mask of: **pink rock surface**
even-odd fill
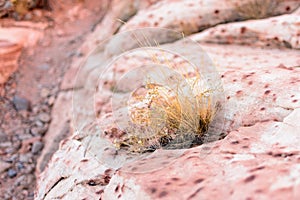
[[[290,15],[284,15],[276,17],[269,18],[262,20],[253,20],[242,22],[233,23],[221,25],[215,27],[207,30],[194,36],[193,39],[200,41],[212,43],[218,43],[237,44],[248,45],[271,46],[278,46],[299,49],[300,47],[300,16],[297,10],[294,14]]]
[[[108,2],[104,1],[109,5],[107,5],[108,9],[100,23],[96,26],[95,31],[88,36],[84,43],[79,51],[83,54],[86,55],[93,50],[97,48],[98,45],[108,40],[123,24],[123,22],[127,21],[130,17],[136,14],[139,9],[142,10],[162,0],[144,0],[140,1],[126,0],[113,0],[115,1]],[[74,87],[81,87],[80,83],[74,81],[74,78],[85,57],[84,58],[75,60],[69,70],[66,74],[61,87],[63,89],[68,89]],[[88,68],[86,73],[91,72]],[[80,85],[73,85],[78,84]]]
[[[102,46],[92,53],[87,61],[81,65],[82,70],[74,92],[75,100],[83,103],[71,111],[70,96],[62,95],[61,101],[57,101],[56,114],[63,108],[65,112],[55,120],[52,131],[59,131],[65,122],[71,119],[73,127],[72,136],[62,142],[44,172],[40,174],[36,192],[36,199],[106,199],[110,200],[117,199],[286,199],[298,199],[300,195],[300,146],[299,127],[300,103],[299,89],[300,57],[299,51],[291,49],[268,48],[243,46],[236,45],[208,44],[209,40],[204,39],[205,32],[196,34],[190,36],[201,43],[202,47],[212,60],[220,74],[225,92],[226,106],[226,119],[228,135],[223,139],[189,149],[173,150],[157,150],[152,153],[131,156],[121,151],[117,155],[111,144],[97,136],[102,133],[96,124],[78,126],[78,121],[84,120],[91,122],[95,119],[94,104],[86,100],[93,85],[99,78],[99,68],[107,56],[114,56],[136,45],[138,41],[120,39]],[[89,51],[105,38],[112,35],[121,25],[116,22],[112,23],[115,17],[125,16],[138,12],[120,29],[125,31],[135,27],[154,25],[163,16],[157,27],[172,27],[179,31],[196,32],[207,27],[201,22],[212,22],[209,26],[236,18],[227,18],[227,8],[236,8],[226,1],[222,1],[222,6],[216,4],[221,2],[196,1],[199,5],[192,1],[143,1],[139,6],[128,0],[123,4],[118,1],[113,1],[117,6],[111,9],[84,46]],[[128,58],[120,59],[113,67],[120,75],[133,66],[150,61],[145,54],[137,53]],[[278,24],[275,34],[294,39],[298,17],[294,14],[276,17],[277,21],[291,23],[295,29],[285,30]],[[101,93],[96,93],[98,110],[103,111],[103,119],[110,118],[105,115],[112,110],[108,103],[112,93],[109,87]],[[62,88],[67,89],[72,88],[75,73],[78,69],[80,59],[75,61],[66,76]],[[184,49],[184,45],[179,41],[162,36],[160,43],[170,43],[166,46],[175,46]],[[283,1],[276,14],[286,12],[286,6],[296,5],[297,1]],[[219,26],[233,26],[231,34],[239,35],[240,31],[235,22],[227,25],[220,25],[210,30],[218,29]],[[261,24],[257,27],[262,27],[274,17],[263,20],[238,23]],[[206,16],[208,20],[197,21],[197,12]],[[215,17],[215,9],[219,10],[220,18]],[[173,8],[169,16],[165,16],[169,8]],[[109,76],[105,79],[112,82],[113,78]],[[266,42],[263,37],[259,37],[262,43]],[[77,118],[70,118],[71,114],[75,114]],[[247,37],[239,40],[247,42]],[[173,59],[174,64],[180,60]],[[190,48],[187,54],[194,51]],[[68,120],[58,120],[62,117]],[[191,2],[196,6],[190,6]],[[237,3],[241,1],[231,1]]]
[[[232,199],[243,198],[253,195],[258,198],[266,198],[276,194],[279,198],[286,196],[296,199],[298,186],[296,175],[290,175],[298,172],[299,149],[297,145],[299,143],[297,119],[299,112],[299,99],[297,91],[299,87],[298,74],[300,69],[296,67],[299,60],[299,53],[287,50],[278,55],[277,50],[267,50],[244,47],[212,45],[203,45],[203,47],[213,59],[218,62],[217,66],[223,75],[224,86],[226,93],[230,97],[227,101],[229,108],[226,116],[232,130],[240,127],[237,131],[233,131],[223,140],[188,150],[179,150],[177,154],[161,150],[157,151],[143,161],[137,161],[125,166],[114,175],[115,169],[105,165],[102,160],[94,160],[93,155],[101,153],[104,147],[98,139],[93,138],[88,132],[77,135],[61,144],[60,150],[55,154],[45,172],[41,175],[37,192],[37,197],[45,197],[45,199],[73,197],[77,195],[88,198],[116,199],[121,195],[121,199],[136,198],[141,195],[144,199],[155,199],[159,197],[167,199],[180,199],[219,198],[224,197]],[[89,180],[97,180],[102,183],[105,178],[96,179],[105,176],[104,170],[110,168],[111,172],[107,179],[112,179],[107,185],[103,184],[89,185],[84,183]],[[243,53],[250,52],[246,64],[238,59],[241,53],[236,49],[243,49]],[[85,155],[87,144],[90,140],[95,144],[95,148]],[[286,66],[280,65],[288,54],[290,58]],[[264,59],[265,55],[269,55],[269,60],[260,66],[260,61]],[[95,166],[95,170],[84,170],[88,167]],[[75,166],[88,174],[74,170]],[[281,174],[279,176],[268,177],[273,174]],[[256,51],[261,51],[259,55],[254,56]],[[230,56],[230,60],[222,55]],[[83,181],[77,182],[78,177]],[[274,93],[277,97],[274,102]],[[79,161],[87,159],[84,163]],[[96,171],[102,169],[102,173]],[[271,91],[266,93],[266,89]],[[60,184],[55,184],[57,180]]]
[[[296,132],[300,131],[299,127],[293,132],[287,132],[286,123],[276,122],[261,122],[249,127],[244,127],[232,132],[223,140],[185,151],[180,157],[175,159],[167,155],[163,156],[159,150],[147,159],[131,164],[131,171],[118,171],[104,191],[103,199],[127,199],[128,196],[134,198],[137,194],[146,193],[145,199],[237,199],[282,199],[287,198],[296,200],[299,196],[300,185],[299,180],[300,167],[299,162],[300,157],[298,144],[300,140],[299,136]],[[134,173],[148,163],[166,163],[163,167],[151,172],[145,173]],[[289,117],[295,117],[299,111],[299,109],[293,112]],[[126,185],[130,185],[130,190],[129,192]],[[285,141],[281,141],[284,136]]]
[[[138,13],[123,26],[120,31],[146,27],[158,27],[169,28],[183,33],[187,35],[200,31],[217,24],[242,19],[237,8],[245,6],[250,2],[254,2],[252,0],[242,1],[232,0],[234,1],[218,0],[212,0],[208,1],[204,0],[188,0],[184,1],[164,0]],[[296,1],[281,1],[268,15],[273,15],[285,13],[295,9],[300,4]],[[290,9],[286,10],[287,6]]]
[[[100,44],[106,41],[120,28],[119,32],[131,30],[137,28],[150,27],[169,28],[188,35],[208,28],[218,24],[237,20],[241,18],[237,9],[238,6],[242,6],[254,0],[241,1],[237,0],[230,1],[222,0],[212,0],[214,1],[200,0],[195,1],[193,0],[182,1],[166,0],[145,0],[141,1],[125,0],[127,1],[113,0],[105,6],[110,7],[102,20],[97,26],[95,30],[86,40],[79,52],[86,55],[93,50]],[[73,62],[63,81],[62,89],[68,89],[74,87],[81,87],[82,83],[78,82],[74,83],[74,78],[84,59],[78,59]],[[270,16],[292,12],[299,6],[299,2],[296,0],[285,0],[280,2],[269,14]],[[89,73],[91,69],[87,68],[85,73]]]
[[[39,185],[39,191],[36,196],[36,199],[53,199],[57,198],[64,199],[74,199],[78,198],[78,195],[83,198],[94,199],[101,194],[102,191],[109,181],[112,171],[107,169],[105,166],[100,166],[98,160],[94,157],[87,154],[86,156],[82,157],[85,151],[85,147],[77,141],[70,139],[72,140],[67,140],[62,143],[60,150],[52,157],[53,163],[49,165],[49,167],[58,169],[55,174],[50,171],[45,172],[44,175],[45,180],[44,184]],[[93,186],[98,185],[103,185],[99,188]],[[75,162],[73,161],[78,160]]]

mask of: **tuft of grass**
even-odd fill
[[[141,73],[144,82],[139,88],[135,88],[130,94],[131,98],[127,102],[128,119],[117,119],[115,122],[126,120],[129,122],[121,131],[125,134],[118,135],[109,130],[105,130],[105,136],[109,138],[114,144],[117,149],[123,149],[133,153],[141,153],[155,150],[160,148],[167,149],[172,149],[189,148],[202,143],[202,137],[207,135],[210,124],[215,117],[220,105],[217,101],[217,95],[220,88],[209,88],[218,86],[209,86],[205,79],[200,72],[198,68],[186,60],[177,64],[170,61],[173,56],[169,57],[166,52],[155,53],[149,49],[144,49],[151,59],[154,65],[153,67]],[[132,34],[140,47],[151,47],[155,44],[159,48],[159,44],[154,40],[150,40],[143,34],[141,40],[136,34]],[[117,84],[113,89],[116,92],[120,91]],[[121,106],[120,110],[125,109]]]
[[[217,105],[213,103],[213,98],[211,94],[215,91],[209,89],[205,90],[199,86],[203,84],[200,75],[190,78],[184,77],[188,81],[185,84],[178,80],[178,84],[172,91],[170,88],[160,85],[149,82],[143,88],[144,92],[141,94],[131,94],[134,98],[129,103],[129,108],[131,124],[125,131],[126,133],[122,138],[114,140],[114,143],[117,148],[122,148],[132,152],[138,153],[150,151],[160,148],[171,149],[188,148],[196,144],[202,143],[200,138],[207,132],[210,123],[213,119],[217,110]],[[190,87],[191,91],[187,92],[186,87]]]
[[[278,5],[280,1],[281,0],[252,0],[249,2],[236,7],[236,9],[240,17],[244,19],[259,19],[263,18],[270,17],[274,10]]]

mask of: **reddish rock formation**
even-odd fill
[[[17,69],[18,65],[18,60],[21,53],[22,46],[18,44],[7,41],[0,40],[0,64],[1,62],[0,71],[0,83],[4,83],[11,74]]]
[[[32,30],[23,28],[4,28],[0,27],[0,64],[1,62],[0,69],[0,84],[5,83],[6,81],[12,73],[16,71],[18,67],[18,60],[21,53],[22,48],[25,47],[33,46],[38,41],[41,36],[41,32],[36,30]],[[30,28],[30,24],[27,24],[29,27]]]

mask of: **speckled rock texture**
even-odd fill
[[[289,48],[300,49],[300,15],[299,11],[291,15],[284,15],[276,17],[273,17],[259,21],[255,20],[251,20],[243,22],[239,22],[227,24],[219,25],[213,28],[209,29],[194,36],[193,39],[206,42],[215,43],[231,44],[271,46],[281,46]]]
[[[62,85],[63,90],[74,88],[75,102],[85,101],[86,90],[95,90],[91,87],[98,77],[99,65],[103,64],[106,57],[117,55],[123,49],[134,47],[131,40],[119,40],[98,45],[117,31],[124,31],[139,27],[152,26],[174,29],[197,41],[213,62],[220,75],[225,95],[225,110],[226,138],[188,149],[166,150],[159,149],[152,153],[128,156],[121,152],[118,153],[98,137],[101,131],[95,124],[81,124],[77,122],[83,119],[92,123],[95,117],[92,103],[85,102],[81,106],[71,109],[72,95],[68,92],[61,96],[61,100],[57,101],[52,115],[58,115],[53,120],[53,131],[61,131],[70,120],[74,131],[69,138],[61,142],[59,148],[53,156],[45,170],[40,174],[35,195],[36,199],[102,199],[106,200],[123,199],[275,199],[300,199],[300,126],[298,122],[300,115],[300,69],[299,34],[300,28],[298,20],[299,10],[295,11],[300,2],[296,1],[280,1],[264,19],[236,22],[230,21],[243,20],[240,9],[240,1],[185,1],[163,0],[159,1],[143,1],[139,4],[134,1],[127,1],[122,4],[117,1],[111,2],[111,8],[95,30],[87,39],[80,52],[84,54],[98,47],[81,66],[82,59],[75,60],[66,75]],[[105,120],[112,109],[108,104],[112,92],[108,89],[96,94],[97,99],[96,106],[100,114],[99,121]],[[137,53],[128,59],[121,59],[113,68],[120,74],[134,65],[148,62],[143,53]],[[162,35],[160,43],[162,47],[174,47],[184,49],[184,42],[178,38],[169,38]],[[117,21],[113,22],[116,17],[128,22],[124,25]],[[80,72],[75,83],[74,75],[80,66]],[[58,137],[57,132],[53,132],[47,138]],[[242,36],[241,29],[245,30],[246,37]],[[188,53],[197,53],[189,49]],[[173,59],[174,64],[180,60]],[[251,1],[241,1],[246,4]],[[226,22],[232,23],[217,25]],[[227,39],[233,37],[232,41]],[[110,78],[106,77],[109,83]]]

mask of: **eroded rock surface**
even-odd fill
[[[273,198],[275,195],[277,199],[287,198],[297,199],[299,192],[299,150],[298,143],[300,138],[297,133],[300,130],[297,124],[287,123],[288,119],[296,120],[296,117],[299,113],[299,108],[292,113],[282,122],[260,122],[250,127],[244,127],[232,132],[223,140],[210,144],[198,147],[185,151],[180,157],[175,159],[162,156],[158,150],[154,155],[145,160],[131,164],[131,171],[118,171],[104,191],[103,199],[134,198],[139,194],[146,193],[145,199],[208,199],[212,198],[221,199],[259,198],[266,199]],[[157,163],[161,164],[163,162],[167,163],[160,169],[145,173],[132,173],[139,170],[149,163]],[[129,185],[131,191],[126,190]]]
[[[101,130],[92,124],[82,131],[78,129],[77,120],[84,119],[91,122],[95,119],[93,105],[86,102],[72,110],[66,109],[61,116],[66,118],[54,120],[58,128],[70,120],[74,123],[72,136],[63,141],[39,179],[36,192],[36,199],[75,199],[79,197],[89,199],[212,199],[245,199],[249,198],[260,199],[297,199],[300,195],[300,185],[299,181],[300,171],[300,141],[299,132],[300,98],[299,94],[300,82],[300,56],[298,48],[298,11],[293,13],[272,18],[220,25],[199,33],[195,33],[208,27],[197,15],[204,13],[211,26],[224,22],[233,21],[238,18],[228,18],[226,14],[233,13],[236,6],[224,0],[224,10],[213,4],[208,4],[208,1],[196,1],[201,7],[192,7],[190,3],[197,4],[193,1],[182,2],[166,0],[142,4],[141,8],[135,4],[135,16],[128,19],[128,23],[121,27],[121,31],[136,27],[152,26],[173,28],[191,35],[192,39],[201,42],[201,46],[211,58],[220,74],[224,89],[226,110],[225,115],[228,134],[224,139],[189,149],[173,150],[160,150],[140,156],[126,157],[121,151],[119,155],[97,136]],[[75,86],[75,100],[79,102],[86,99],[87,92],[99,77],[99,68],[108,56],[118,55],[120,49],[114,48],[116,43],[109,43],[96,50],[84,64]],[[120,8],[109,12],[90,37],[95,41],[113,34],[122,25],[114,23],[104,33],[102,29],[106,20],[111,21],[116,16],[128,16],[128,9]],[[137,54],[130,58],[122,60],[113,67],[121,72],[133,65],[148,61],[144,54]],[[109,113],[111,109],[107,104],[111,95],[110,89],[96,95],[98,100],[97,105],[104,114]],[[74,81],[74,75],[81,60],[76,60],[66,76],[62,88],[70,89]],[[297,7],[297,1],[282,1],[274,15],[290,12]],[[252,44],[252,35],[240,37],[242,26],[255,29],[261,37],[253,37],[260,42]],[[225,27],[235,38],[230,42],[224,42],[223,35],[214,36],[211,32],[217,32]],[[160,43],[169,46],[185,47],[180,40],[162,37]],[[258,44],[275,43],[279,40],[289,42],[290,46],[282,45],[265,48]],[[130,40],[117,40],[118,44],[126,49],[134,46]],[[86,52],[92,50],[100,43],[88,41],[84,46]],[[70,106],[71,97],[66,95],[56,112],[66,108],[63,101]],[[278,25],[263,32],[259,32],[269,21]],[[166,17],[166,11],[172,5],[175,9]],[[285,23],[292,24],[292,29],[281,28]],[[71,118],[71,112],[76,113],[76,118]],[[164,16],[158,24],[157,17]],[[238,10],[235,16],[240,17]],[[215,16],[219,14],[225,14],[220,17]],[[212,41],[217,44],[207,44]],[[134,5],[129,3],[122,6]]]
[[[300,15],[298,11],[291,15],[284,15],[276,17],[272,17],[267,19],[256,21],[258,20],[253,20],[242,22],[233,23],[221,25],[218,26],[205,31],[193,37],[196,40],[205,42],[216,43],[235,44],[263,46],[283,46],[283,47],[299,49],[300,47],[300,25]]]

